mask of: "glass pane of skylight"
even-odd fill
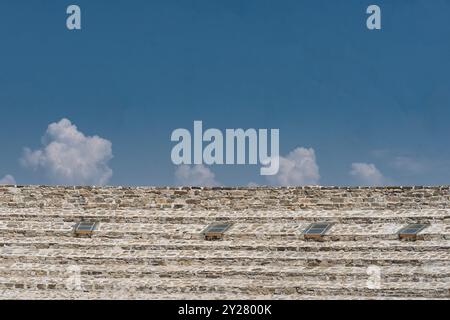
[[[306,232],[308,233],[315,234],[319,234],[323,232],[324,230],[324,228],[316,229],[315,227],[314,229],[310,229]]]

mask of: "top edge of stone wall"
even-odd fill
[[[21,186],[0,186],[0,208],[59,208],[79,210],[118,210],[137,209],[178,210],[194,211],[204,210],[227,211],[254,210],[288,210],[311,209],[329,210],[370,209],[377,210],[418,209],[450,209],[450,186],[354,187],[309,186],[301,187],[117,187]]]
[[[138,190],[142,189],[155,190],[248,190],[263,189],[274,190],[295,189],[306,190],[310,189],[315,190],[389,190],[395,189],[408,190],[421,190],[425,189],[436,190],[450,190],[450,185],[418,186],[420,185],[406,186],[319,186],[271,186],[254,186],[250,187],[246,186],[229,187],[225,186],[215,187],[181,186],[180,187],[170,186],[75,186],[53,185],[0,185],[0,190],[3,188],[31,188],[62,189],[72,190],[81,189],[126,189],[131,190],[135,189]]]

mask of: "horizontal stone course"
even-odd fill
[[[404,300],[406,295],[411,300],[439,300],[443,299],[440,295],[434,294],[409,295],[401,292],[395,292],[389,295],[383,295],[374,290],[363,294],[359,292],[339,292],[339,290],[327,291],[319,291],[302,294],[289,295],[277,294],[246,294],[233,291],[221,293],[197,293],[194,295],[191,293],[179,293],[175,294],[143,292],[137,291],[115,290],[77,291],[64,289],[58,290],[48,290],[44,296],[41,290],[9,288],[5,290],[0,290],[0,296],[10,299],[43,299],[47,300],[62,299],[87,300],[110,299],[119,300],[129,299],[138,300],[173,300],[177,299],[188,300],[235,300],[239,299],[246,300],[269,300],[273,299],[282,300],[323,300],[327,299],[346,300]]]
[[[11,208],[19,208],[36,207],[83,208],[87,209],[98,208],[110,209],[139,208],[210,210],[218,210],[222,209],[237,210],[261,208],[265,210],[276,209],[296,210],[305,208],[324,209],[368,209],[375,208],[379,209],[412,208],[449,208],[450,196],[450,186],[432,187],[415,187],[357,188],[333,187],[261,188],[141,188],[107,187],[98,188],[90,187],[1,186],[0,187],[0,206]]]

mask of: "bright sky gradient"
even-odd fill
[[[450,180],[450,0],[345,1],[301,0],[196,0],[184,1],[113,0],[35,1],[1,0],[0,8],[0,180],[13,177],[18,184],[51,184],[72,181],[76,184],[99,182],[114,185],[172,185],[178,181],[185,183],[204,177],[213,184],[237,185],[260,184],[299,184],[344,185],[367,184],[422,185],[449,184]],[[285,178],[267,179],[259,175],[259,166],[215,166],[181,171],[172,164],[170,133],[177,128],[192,128],[194,120],[202,120],[206,128],[280,128],[280,154],[292,163],[305,157],[315,158],[307,165],[294,166],[292,170],[309,170],[308,180],[288,180],[299,172],[285,171]],[[93,175],[85,180],[76,180],[77,173],[56,167],[61,159],[46,146],[66,138],[64,128],[73,132],[68,143],[73,146],[62,160],[64,165],[79,156],[85,161],[107,162],[107,167],[86,165],[82,174]],[[369,31],[366,27],[366,7],[375,3],[382,8],[382,31]],[[66,30],[66,7],[76,3],[82,8],[82,31]],[[77,129],[65,123],[43,137],[49,125],[67,118]],[[89,150],[101,148],[98,154]],[[23,155],[27,146],[28,158]]]

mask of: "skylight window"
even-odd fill
[[[204,236],[206,240],[218,240],[222,239],[224,234],[232,225],[232,223],[213,223],[208,226],[202,233]]]
[[[303,234],[306,239],[310,238],[314,238],[315,239],[320,238],[325,235],[326,232],[330,229],[333,224],[331,223],[314,223],[310,225],[309,225],[307,229],[305,230]]]
[[[82,222],[78,222],[74,227],[74,233],[77,235],[86,235],[91,236],[97,228],[98,224],[97,222],[93,222],[81,221]]]
[[[400,239],[409,238],[416,239],[418,233],[425,229],[428,225],[424,224],[409,224],[400,230],[398,233]]]

